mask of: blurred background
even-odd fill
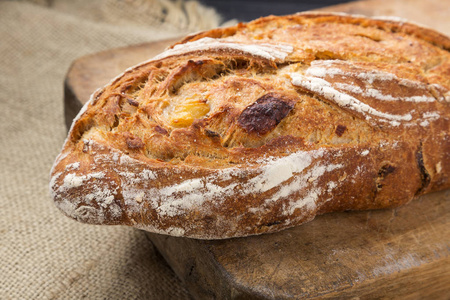
[[[259,17],[273,14],[274,15],[284,15],[307,10],[313,10],[324,7],[353,1],[333,0],[321,0],[317,1],[311,0],[245,0],[247,1],[239,0],[200,0],[201,3],[207,6],[214,7],[222,16],[224,20],[235,19],[239,21],[249,21]]]

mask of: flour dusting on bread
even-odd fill
[[[328,82],[322,79],[313,77],[309,77],[298,74],[291,74],[292,82],[295,85],[320,95],[327,99],[336,103],[342,107],[349,108],[364,115],[365,119],[370,120],[373,116],[380,117],[380,120],[384,122],[388,122],[393,126],[401,125],[399,121],[408,121],[412,120],[411,114],[397,115],[381,112],[366,104],[351,95],[341,92],[336,89]]]
[[[349,65],[349,63],[347,62],[331,60],[333,61],[322,60],[320,61],[313,61],[310,67],[306,70],[306,75],[315,77],[324,78],[328,76],[332,77],[339,75],[348,78],[357,78],[366,83],[363,88],[355,84],[339,82],[335,84],[340,90],[343,90],[369,97],[375,98],[382,101],[396,101],[419,102],[433,102],[437,100],[428,92],[427,85],[423,83],[406,79],[401,79],[391,73],[372,70],[368,72],[364,72],[363,70],[345,71],[342,69],[334,66],[342,63]],[[407,96],[398,96],[396,97],[390,94],[383,94],[383,92],[378,89],[368,86],[373,85],[374,81],[396,81],[401,86],[412,88],[418,91],[422,95]]]
[[[337,211],[378,209],[400,206],[423,194],[450,187],[450,76],[450,39],[432,30],[397,19],[384,20],[341,14],[304,13],[281,17],[271,16],[233,27],[216,29],[191,35],[154,58],[126,70],[94,93],[75,119],[63,147],[51,170],[50,191],[56,205],[67,216],[88,224],[127,225],[157,233],[205,239],[218,239],[274,232],[310,221],[320,214]]]
[[[215,39],[207,37],[191,42],[174,46],[173,48],[169,49],[153,58],[155,60],[159,60],[170,56],[181,55],[197,51],[220,50],[231,50],[249,54],[254,56],[258,56],[273,61],[283,61],[286,57],[289,54],[293,51],[293,47],[287,44],[251,43],[253,44],[239,43],[232,41],[228,41],[225,39]]]

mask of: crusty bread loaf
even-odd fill
[[[337,14],[303,13],[281,17],[270,16],[245,24],[203,32],[186,38],[151,60],[129,69],[93,94],[74,122],[63,148],[52,169],[50,187],[56,206],[68,216],[86,223],[127,225],[158,233],[206,239],[226,238],[273,232],[312,220],[316,215],[334,211],[378,209],[399,206],[422,194],[450,187],[450,159],[450,39],[430,29],[399,20],[379,19]]]

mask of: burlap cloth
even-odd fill
[[[194,2],[174,2],[170,0],[112,0],[92,1],[46,0],[40,1],[0,1],[0,193],[0,299],[185,299],[190,297],[182,284],[158,254],[143,232],[125,227],[105,227],[80,224],[62,215],[53,205],[48,192],[49,172],[54,159],[60,150],[66,134],[63,118],[63,80],[72,61],[80,56],[110,48],[160,39],[218,26],[220,21],[215,12]]]

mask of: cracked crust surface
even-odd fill
[[[270,16],[246,24],[204,32],[186,38],[151,60],[129,69],[94,94],[74,122],[64,146],[52,169],[50,188],[56,204],[66,215],[83,222],[98,224],[122,224],[171,235],[209,239],[235,237],[276,231],[312,220],[316,215],[332,211],[373,209],[399,206],[424,193],[449,188],[450,156],[449,124],[450,106],[450,40],[437,32],[408,23],[344,15],[306,13],[281,17]]]

